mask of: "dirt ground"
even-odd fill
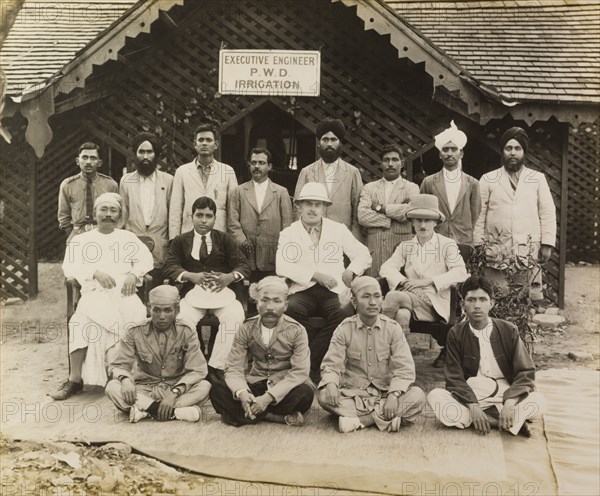
[[[179,471],[154,460],[131,452],[127,446],[120,444],[98,447],[48,441],[44,443],[20,442],[1,436],[0,441],[1,481],[2,495],[23,494],[24,490],[38,494],[241,494],[323,494],[340,495],[332,489],[288,488],[281,486],[254,484],[199,476]],[[19,380],[2,380],[0,398],[3,402],[18,398],[23,387],[36,387],[45,392],[55,388],[65,379],[67,372],[66,319],[66,296],[60,264],[41,264],[39,274],[40,293],[38,298],[24,304],[0,307],[2,327],[0,351],[2,378],[14,377],[17,370]],[[600,370],[600,266],[567,267],[566,288],[566,304],[562,314],[568,321],[558,329],[541,331],[535,344],[535,361],[539,369],[558,368]],[[576,362],[567,356],[569,352],[586,352],[594,357]],[[429,341],[420,338],[411,340],[411,346],[426,348]],[[414,349],[415,354],[424,353],[424,349]]]

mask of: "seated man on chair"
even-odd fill
[[[116,345],[132,323],[142,320],[146,315],[146,309],[136,293],[136,286],[142,284],[142,277],[153,269],[153,258],[147,247],[133,233],[117,228],[122,212],[122,199],[117,193],[104,193],[97,198],[94,204],[94,213],[96,228],[72,238],[67,245],[63,266],[65,277],[77,279],[81,286],[81,296],[75,312],[68,323],[70,372],[68,380],[55,392],[49,395],[56,400],[64,400],[83,390],[83,384],[105,386],[108,378],[106,369],[114,354]]]
[[[447,342],[447,356],[445,369],[446,389],[437,388],[430,392],[427,399],[436,416],[444,425],[464,429],[472,425],[481,434],[488,434],[492,426],[515,435],[519,433],[529,437],[530,433],[524,421],[541,417],[545,410],[546,402],[542,394],[535,391],[535,366],[521,339],[517,328],[510,322],[489,317],[489,312],[494,304],[494,291],[491,282],[483,277],[471,276],[462,286],[463,306],[469,321],[459,323],[450,330]]]
[[[148,306],[151,318],[133,326],[119,344],[116,356],[110,367],[110,372],[113,378],[106,386],[106,394],[119,410],[129,412],[129,420],[133,423],[150,416],[163,420],[175,419],[189,421],[198,421],[200,417],[200,405],[207,400],[211,384],[206,380],[207,368],[205,359],[200,350],[198,337],[196,331],[183,321],[177,319],[180,299],[178,290],[174,286],[162,285],[150,290]]]
[[[209,379],[215,374],[222,376],[226,358],[230,350],[236,332],[244,321],[244,310],[240,302],[235,297],[227,298],[231,291],[224,291],[231,283],[240,281],[251,272],[245,257],[233,237],[228,234],[213,228],[215,224],[217,208],[214,200],[208,197],[200,197],[192,204],[192,216],[193,230],[177,236],[171,241],[164,267],[164,273],[173,281],[184,283],[181,292],[183,299],[180,304],[180,319],[189,321],[195,326],[204,316],[209,307],[220,321],[220,325],[209,361]],[[223,306],[203,306],[203,301],[209,302],[220,296],[222,297]]]
[[[251,295],[257,302],[258,315],[247,320],[236,334],[231,351],[226,362],[225,381],[215,381],[210,396],[215,410],[221,414],[223,422],[236,426],[254,423],[264,420],[292,425],[303,425],[304,415],[310,408],[313,400],[313,390],[309,382],[310,359],[307,334],[303,326],[283,313],[287,310],[288,287],[284,279],[274,276],[266,276],[256,286],[256,294]],[[247,362],[252,364],[251,370],[246,372]]]
[[[280,235],[276,257],[276,273],[291,280],[290,295],[287,314],[302,324],[308,330],[311,359],[311,378],[316,385],[319,381],[319,372],[322,359],[326,352],[334,330],[344,318],[355,313],[350,304],[341,307],[340,295],[346,291],[354,277],[363,274],[370,266],[372,261],[368,248],[358,241],[344,224],[323,217],[326,207],[332,204],[327,195],[325,185],[314,182],[307,182],[303,187],[295,201],[300,211],[300,219],[282,231]],[[326,325],[316,332],[308,326],[308,319],[319,312],[324,314]],[[349,267],[344,268],[344,254],[350,259]]]
[[[398,321],[405,332],[410,332],[409,323],[411,319],[435,322],[439,321],[448,322],[450,317],[450,287],[465,280],[468,276],[463,259],[455,241],[433,231],[436,224],[444,220],[444,216],[439,209],[437,196],[427,194],[420,194],[412,197],[406,215],[412,222],[416,235],[413,239],[400,243],[390,258],[381,266],[380,275],[387,279],[390,290],[386,296],[383,305],[383,314]],[[442,368],[445,355],[445,347],[433,365]]]
[[[334,332],[331,343],[322,363],[322,378],[319,386],[318,401],[324,409],[339,416],[338,423],[340,432],[345,433],[374,425],[381,431],[397,432],[402,424],[413,422],[425,405],[425,395],[421,389],[412,385],[415,380],[415,367],[411,352],[400,325],[392,319],[380,314],[383,299],[379,281],[369,276],[355,278],[351,285],[353,303],[358,313],[345,319]]]

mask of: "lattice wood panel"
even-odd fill
[[[5,298],[16,297],[26,300],[30,295],[30,283],[31,271],[38,270],[30,265],[30,228],[29,223],[32,213],[29,207],[29,195],[31,166],[28,145],[24,141],[25,120],[19,117],[7,120],[3,123],[15,138],[12,145],[4,143],[0,147],[0,166],[2,173],[0,184],[0,267],[1,276],[0,297]]]
[[[569,261],[574,262],[584,261],[596,263],[600,262],[600,149],[600,119],[591,124],[582,124],[576,128],[570,128],[569,137],[569,173],[567,241],[567,257]]]

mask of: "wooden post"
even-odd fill
[[[558,302],[559,308],[563,309],[565,302],[565,280],[567,240],[567,220],[568,198],[568,190],[569,164],[568,160],[569,136],[569,124],[564,124],[559,127],[562,133],[561,179],[560,215],[559,238],[559,275]]]
[[[30,158],[29,162],[30,166],[29,175],[29,212],[30,216],[28,226],[29,235],[28,260],[28,269],[29,297],[33,298],[37,297],[38,291],[38,254],[36,238],[37,216],[37,173],[38,159],[31,149],[29,154]]]

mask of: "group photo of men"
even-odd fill
[[[248,181],[239,185],[234,168],[215,159],[222,141],[216,124],[201,123],[191,138],[196,157],[176,169],[174,176],[159,169],[162,142],[157,135],[144,131],[131,139],[132,170],[118,182],[100,172],[103,152],[95,142],[82,142],[74,160],[81,171],[61,182],[58,198],[58,223],[67,236],[63,272],[81,286],[81,296],[69,323],[69,375],[50,396],[57,401],[67,400],[92,385],[105,387],[106,396],[134,423],[147,419],[201,422],[203,405],[210,403],[223,422],[237,427],[264,421],[302,427],[311,408],[321,408],[336,417],[339,432],[346,433],[373,426],[385,432],[399,432],[430,407],[441,424],[486,434],[493,427],[515,434],[529,435],[527,422],[543,415],[546,399],[535,389],[535,366],[514,324],[490,316],[498,290],[497,280],[468,273],[466,253],[491,239],[516,257],[531,246],[528,255],[542,263],[549,260],[556,240],[556,209],[544,174],[526,167],[529,137],[525,130],[516,126],[504,131],[499,142],[500,167],[476,179],[463,171],[462,160],[468,137],[454,122],[432,139],[439,154],[439,170],[417,185],[406,178],[406,155],[401,147],[391,142],[380,150],[379,179],[364,184],[360,168],[341,159],[347,129],[340,118],[326,118],[315,129],[318,160],[300,169],[293,195],[271,178],[273,159],[268,147],[253,147],[247,155]],[[441,352],[430,366],[444,369],[446,387],[425,391],[415,385],[418,373],[406,335],[415,321],[452,323],[450,293],[457,286],[462,302],[462,318],[440,342]],[[219,320],[209,347],[205,347],[200,323],[209,314]],[[503,270],[490,264],[490,274]]]

